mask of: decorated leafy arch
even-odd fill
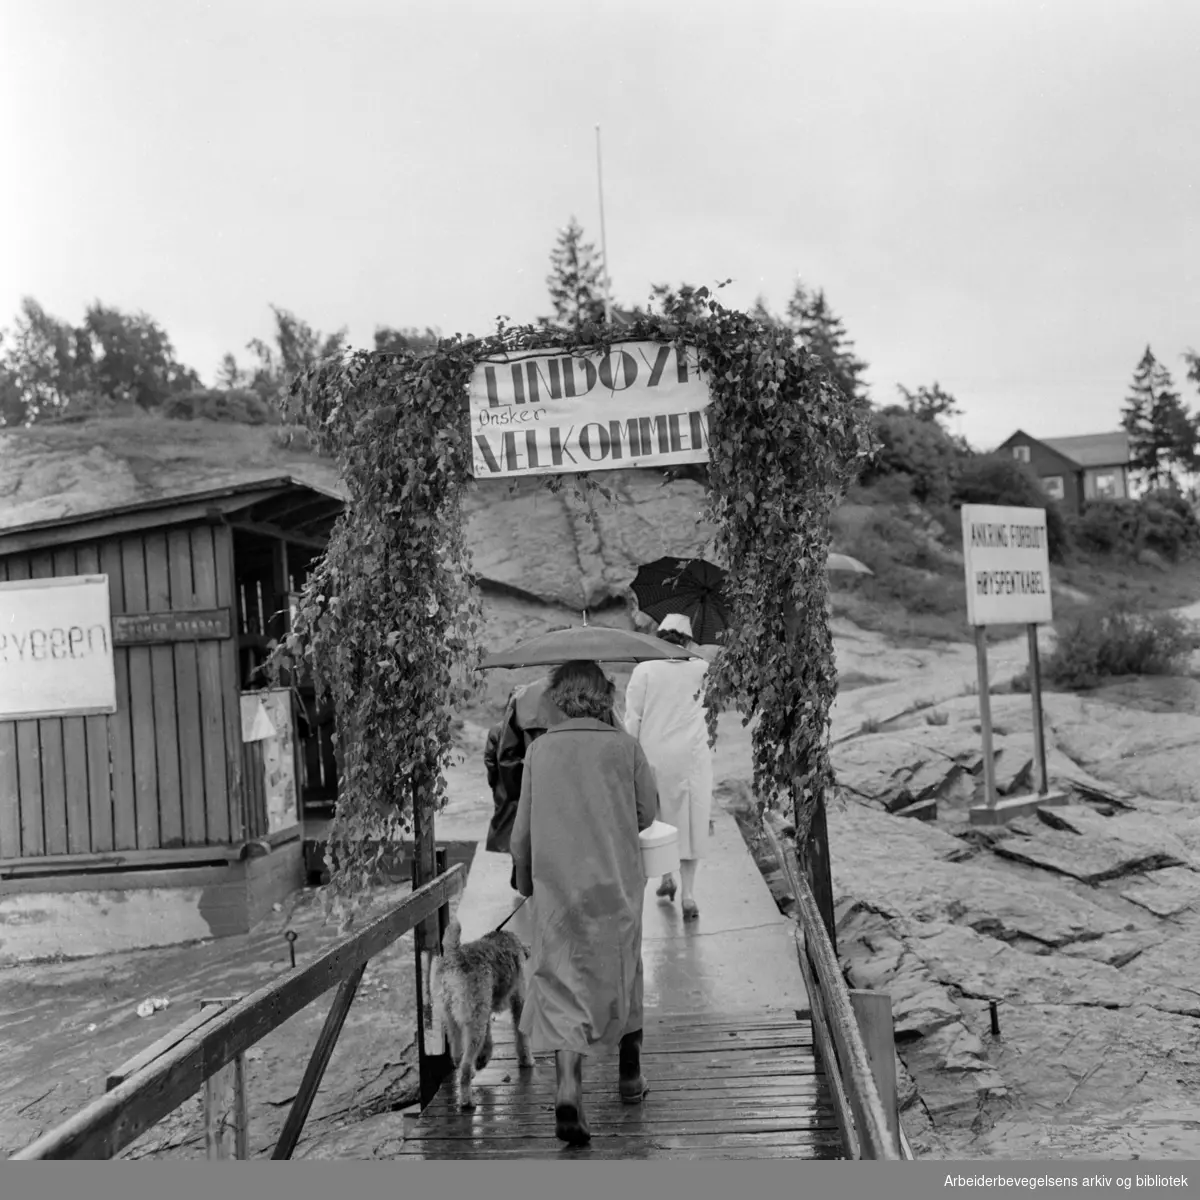
[[[715,549],[727,568],[733,622],[705,689],[710,736],[715,741],[717,714],[730,706],[759,719],[753,735],[755,793],[772,809],[788,805],[801,843],[832,777],[828,751],[828,719],[837,684],[828,620],[826,563],[831,510],[874,446],[862,406],[844,396],[789,330],[723,307],[702,288],[699,303],[636,318],[631,326],[585,325],[575,329],[500,326],[490,338],[447,337],[428,354],[352,351],[313,367],[292,386],[288,412],[339,465],[351,499],[305,589],[292,633],[279,653],[281,664],[310,667],[319,693],[335,702],[339,734],[341,794],[328,849],[338,865],[331,894],[343,900],[363,893],[388,845],[410,828],[414,809],[431,814],[443,803],[455,710],[474,693],[481,611],[464,530],[463,498],[473,479],[467,385],[481,360],[542,349],[593,356],[634,340],[692,348],[709,388],[707,517],[716,528]],[[590,508],[605,490],[592,476],[573,475],[577,498]],[[550,474],[544,484],[557,491],[568,477]]]

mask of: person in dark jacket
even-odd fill
[[[549,697],[550,678],[545,679],[514,689],[507,702],[501,722],[489,731],[484,756],[488,784],[493,794],[494,812],[484,847],[490,852],[510,854],[510,839],[520,797],[525,758],[529,745],[549,728],[566,718]],[[509,882],[513,890],[517,891],[515,868]]]

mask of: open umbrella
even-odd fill
[[[831,572],[837,571],[869,575],[873,575],[871,569],[860,561],[847,555],[832,552],[828,554],[827,570]]]
[[[641,611],[659,623],[671,613],[686,615],[691,620],[694,640],[701,645],[717,643],[719,634],[727,628],[729,617],[729,605],[721,590],[726,574],[721,568],[700,558],[689,559],[667,556],[640,567],[631,585]]]
[[[613,663],[694,657],[687,650],[657,638],[630,631],[597,626],[576,626],[565,629],[552,631],[529,639],[510,649],[488,655],[481,665],[481,669],[530,667],[558,665],[569,661],[584,660]]]

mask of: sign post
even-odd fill
[[[978,670],[985,795],[985,804],[971,807],[970,823],[994,825],[1044,804],[1064,803],[1065,796],[1049,792],[1044,736],[1037,626],[1053,619],[1045,509],[986,505],[964,505],[961,510],[968,621],[974,628]],[[1001,798],[997,795],[987,656],[987,625],[1026,625],[1029,644],[1029,670],[1032,707],[1036,794]]]

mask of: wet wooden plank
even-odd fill
[[[20,834],[19,781],[17,754],[16,723],[9,721],[0,721],[0,858],[19,857],[21,852]],[[0,558],[0,583],[8,580],[8,558]]]
[[[762,1149],[771,1148],[777,1153],[770,1155],[807,1159],[840,1157],[840,1138],[835,1131],[796,1132],[778,1131],[733,1134],[657,1135],[651,1138],[641,1138],[605,1132],[594,1126],[592,1142],[588,1148],[569,1150],[554,1136],[553,1119],[549,1118],[546,1136],[492,1141],[422,1137],[406,1140],[399,1152],[399,1156],[429,1159],[485,1159],[558,1157],[636,1159],[640,1158],[671,1159],[720,1151],[731,1157],[757,1158]]]
[[[55,839],[47,830],[47,853],[85,854],[91,851],[86,723],[84,717],[67,717],[58,722],[62,749],[64,786],[63,813],[65,829],[65,846],[63,850],[51,850]],[[54,552],[52,556],[52,575],[60,577],[87,573],[78,567],[76,548],[65,547]],[[46,736],[45,726],[51,722],[43,722],[43,741]]]
[[[42,802],[42,764],[38,722],[34,720],[15,721],[15,737],[19,791],[20,854],[24,857],[34,857],[46,854]],[[10,581],[25,580],[31,578],[28,555],[13,555],[8,560],[8,577]]]
[[[154,687],[151,660],[151,648],[147,646],[127,647],[130,705],[132,721],[136,840],[137,849],[159,846],[157,742],[155,727]],[[121,552],[126,613],[137,614],[149,611],[144,538],[139,536],[122,539]]]
[[[828,1081],[816,1060],[810,1023],[788,1012],[689,1022],[647,1014],[642,1061],[650,1092],[641,1106],[622,1105],[617,1088],[617,1054],[604,1052],[590,1057],[584,1069],[584,1100],[594,1138],[589,1148],[569,1151],[554,1136],[555,1069],[552,1056],[539,1056],[532,1071],[517,1069],[510,1023],[499,1017],[494,1026],[496,1057],[475,1079],[476,1109],[463,1114],[456,1106],[450,1079],[416,1123],[400,1153],[429,1159],[562,1157],[622,1158],[755,1157],[837,1158],[842,1156],[841,1135]]]
[[[132,714],[130,710],[129,671],[129,647],[113,647],[117,712],[107,718],[109,751],[111,760],[111,793],[113,832],[113,850],[132,850],[137,848],[136,805],[134,779]],[[121,548],[117,540],[103,542],[100,552],[101,570],[109,579],[111,613],[115,615],[125,612],[125,595]]]
[[[183,843],[187,846],[204,845],[206,837],[203,726],[196,642],[182,642],[170,647],[174,663]],[[186,529],[175,529],[167,535],[171,603],[177,611],[202,609],[194,588],[191,537]]]
[[[86,766],[89,834],[88,852],[105,852],[113,849],[113,812],[110,775],[109,746],[109,718],[105,716],[83,717]],[[76,547],[76,569],[81,574],[101,574],[99,548],[92,543]]]
[[[230,841],[229,807],[226,756],[226,731],[220,645],[214,642],[199,642],[196,646],[202,738],[206,839],[209,843],[226,844]],[[217,608],[217,569],[212,528],[200,525],[191,531],[191,542],[194,595],[201,608]]]
[[[153,645],[148,648],[151,670],[157,775],[157,793],[158,845],[168,848],[183,846],[183,821],[176,694],[175,660],[172,645]],[[173,608],[166,532],[151,532],[144,536],[146,590],[148,611],[163,612]]]
[[[69,852],[67,824],[66,771],[63,723],[62,718],[50,718],[37,721],[41,766],[44,851],[48,854],[60,854]],[[54,555],[47,550],[30,555],[30,577],[34,579],[48,579],[54,576]]]
[[[237,638],[228,638],[216,644],[223,701],[227,798],[227,822],[230,840],[238,841],[246,836],[245,803],[242,782],[243,776],[240,701],[240,671]],[[214,551],[216,606],[232,608],[234,604],[235,567],[232,531],[226,526],[217,526],[212,531]]]

